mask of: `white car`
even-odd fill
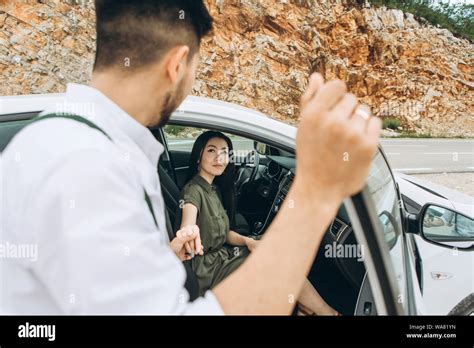
[[[430,242],[415,234],[408,234],[408,238],[413,240],[416,244],[422,265],[419,272],[420,280],[423,291],[423,297],[426,307],[426,314],[438,315],[450,313],[453,307],[474,292],[474,253],[451,248],[442,248],[435,246]],[[463,213],[470,216],[474,215],[474,198],[442,186],[411,176],[400,173],[395,173],[395,179],[399,185],[405,208],[410,213],[418,215],[424,204],[435,203]],[[469,231],[460,231],[461,233],[470,232],[474,237],[474,230]],[[444,295],[440,301],[440,294]]]
[[[473,211],[469,209],[460,210],[445,202],[432,201],[417,212],[408,212],[402,199],[405,190],[413,192],[408,181],[401,179],[396,181],[381,147],[373,161],[366,186],[362,192],[346,200],[328,228],[308,277],[328,303],[344,315],[389,315],[448,314],[472,314],[474,305],[472,293],[473,272],[461,273],[459,269],[473,267],[474,236],[458,231],[474,230]],[[237,232],[244,234],[264,234],[282,204],[293,204],[284,200],[293,179],[296,167],[295,150],[296,128],[268,117],[256,111],[224,102],[198,97],[188,97],[175,113],[166,127],[152,129],[153,134],[166,146],[158,170],[163,187],[163,194],[171,219],[174,219],[180,187],[184,186],[193,139],[200,131],[210,129],[222,131],[231,136],[237,165],[236,186],[239,218]],[[0,152],[17,131],[27,124],[30,119],[46,108],[72,113],[64,103],[64,94],[0,97]],[[426,271],[426,264],[433,265],[430,254],[440,254],[436,261],[444,266],[450,264],[450,268],[434,267]],[[440,278],[445,277],[445,273],[452,274],[444,282],[431,280],[430,274],[440,271]],[[294,227],[294,236],[298,239],[298,226]],[[454,256],[454,251],[463,257]]]

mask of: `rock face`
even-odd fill
[[[0,73],[2,77],[0,88],[0,95],[10,95],[60,92],[64,91],[67,82],[80,82],[85,83],[90,79],[95,47],[95,14],[92,6],[69,5],[67,1],[59,0],[25,1],[0,0]]]
[[[436,136],[474,136],[474,51],[472,43],[455,37],[448,31],[420,23],[411,15],[400,11],[371,7],[362,1],[340,0],[205,0],[215,20],[214,35],[202,41],[201,64],[193,94],[228,101],[258,110],[270,116],[297,125],[299,99],[306,86],[310,71],[319,71],[328,79],[339,78],[346,81],[351,91],[373,108],[374,113],[382,117],[394,117],[400,120],[403,128]],[[94,45],[94,13],[91,5],[69,5],[57,0],[22,3],[0,1],[0,70],[2,74],[1,94],[45,93],[63,91],[66,82],[72,81],[86,83],[90,76]]]

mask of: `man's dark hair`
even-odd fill
[[[212,18],[202,0],[95,0],[96,14],[96,30],[97,34],[96,55],[94,67],[94,71],[103,70],[114,67],[132,69],[139,69],[162,58],[169,49],[178,45],[186,45],[190,47],[190,59],[199,48],[202,37],[209,33],[212,28]]]

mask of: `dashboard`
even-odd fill
[[[278,213],[287,195],[295,177],[296,159],[292,157],[274,156],[267,156],[268,160],[266,172],[263,174],[279,185],[272,204],[265,221],[261,227],[256,233],[261,235],[268,228]],[[327,245],[337,249],[342,249],[358,245],[350,221],[349,216],[343,204],[338,211],[338,212],[329,226],[323,238],[320,248],[326,248]],[[365,272],[365,268],[363,262],[356,257],[342,257],[334,257],[333,260],[345,277],[354,288],[360,288]]]
[[[263,225],[262,232],[269,224],[274,216],[279,210],[294,180],[296,164],[296,160],[294,157],[272,156],[266,156],[270,160],[267,166],[266,175],[278,183],[278,189],[274,199],[265,224]],[[350,225],[349,221],[349,217],[346,210],[342,204],[341,206],[333,222],[332,222],[328,231],[332,236],[335,241],[340,241],[344,237],[344,233]]]

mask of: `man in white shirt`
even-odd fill
[[[191,302],[184,287],[185,273],[181,261],[186,241],[190,242],[194,253],[202,253],[197,226],[190,226],[169,244],[166,235],[165,212],[157,170],[158,160],[163,150],[147,127],[164,126],[171,114],[191,90],[198,65],[200,39],[211,30],[212,20],[201,0],[149,0],[129,2],[97,0],[97,50],[91,86],[68,84],[65,105],[57,106],[92,122],[93,126],[66,118],[43,118],[26,127],[9,144],[3,155],[2,243],[37,246],[37,258],[1,258],[0,311],[12,314],[101,314],[105,313],[148,314],[290,314],[293,304],[287,299],[298,296],[327,226],[344,198],[362,188],[378,142],[380,123],[378,119],[357,117],[358,102],[341,81],[324,82],[321,76],[313,75],[301,103],[302,118],[297,137],[297,174],[287,199],[293,200],[295,208],[283,207],[258,247],[241,267],[203,297]],[[346,152],[350,154],[351,161],[342,161]],[[43,115],[59,111],[47,110]]]

